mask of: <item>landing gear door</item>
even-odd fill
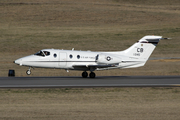
[[[58,65],[61,67],[65,67],[67,63],[66,60],[67,62],[67,54],[64,52],[60,52],[59,54],[60,58],[59,56],[59,61]]]

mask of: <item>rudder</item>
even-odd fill
[[[146,36],[142,38],[130,47],[127,49],[123,51],[126,56],[131,57],[136,59],[140,59],[144,61],[147,61],[150,56],[154,50],[158,43],[162,38],[162,36],[153,36],[147,35],[149,36]]]

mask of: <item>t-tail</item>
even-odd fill
[[[121,67],[125,68],[128,68],[144,66],[144,65],[149,58],[152,53],[161,39],[168,39],[166,38],[162,38],[162,36],[153,36],[149,35],[147,36],[146,36],[142,38],[130,47],[127,49],[123,51],[122,52],[124,56],[126,56],[125,60],[124,58],[124,64],[125,62],[124,66]]]

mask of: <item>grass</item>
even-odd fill
[[[0,117],[2,120],[11,119],[15,120],[18,119],[29,119],[27,120],[36,119],[40,120],[43,119],[57,119],[61,118],[62,120],[67,119],[120,119],[118,118],[125,119],[179,119],[179,105],[178,107],[179,100],[179,96],[180,88],[85,88],[87,89],[75,88],[69,89],[63,88],[65,89],[9,89],[1,89],[0,94],[1,95],[0,102]]]

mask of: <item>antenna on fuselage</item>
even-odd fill
[[[74,51],[74,48],[72,48],[72,51]]]

